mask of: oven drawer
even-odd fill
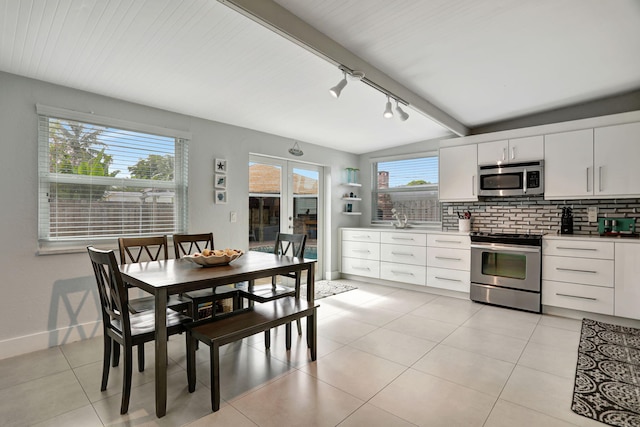
[[[342,259],[341,272],[346,274],[350,274],[369,277],[375,278],[379,278],[380,270],[380,265],[379,261],[375,260],[368,260],[344,257]]]
[[[470,247],[470,237],[467,235],[454,235],[432,234],[428,234],[427,237],[427,246],[432,247],[452,248],[457,249],[464,249],[468,250]]]
[[[426,270],[425,266],[419,266],[389,262],[380,262],[380,279],[425,286]]]
[[[427,265],[430,267],[446,268],[469,271],[470,267],[470,251],[462,249],[436,248],[429,247],[427,254]]]
[[[614,261],[597,259],[548,256],[543,256],[542,267],[542,279],[556,281],[607,287],[612,288],[614,285]]]
[[[614,243],[601,241],[588,241],[568,239],[543,239],[543,245],[542,254],[548,256],[552,255],[559,256],[563,256],[581,258],[614,259]]]
[[[498,287],[494,286],[471,283],[470,298],[473,301],[511,308],[515,308],[532,312],[541,313],[541,300],[540,293],[536,292],[525,292],[512,289]]]
[[[469,293],[470,287],[470,274],[468,271],[447,269],[434,267],[427,267],[427,286],[432,287]]]
[[[427,235],[425,234],[402,232],[381,232],[380,239],[380,243],[393,244],[405,245],[418,246],[426,246]]]
[[[352,241],[342,241],[342,256],[345,257],[365,259],[378,260],[380,259],[380,245],[376,243],[356,242]]]
[[[380,257],[381,261],[415,265],[426,266],[427,262],[427,248],[423,246],[393,245],[395,244],[380,244]]]
[[[380,243],[380,232],[376,231],[364,230],[342,230],[342,240],[345,241],[369,242]]]
[[[543,280],[542,301],[543,305],[559,307],[582,311],[612,315],[614,314],[614,288],[609,288],[569,283],[565,283]]]

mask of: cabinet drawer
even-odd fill
[[[381,232],[380,239],[381,243],[394,244],[404,245],[419,246],[426,246],[426,234],[409,233],[391,232]]]
[[[423,266],[427,266],[427,248],[419,246],[411,246],[388,244],[380,244],[380,261],[407,264]]]
[[[447,269],[432,267],[427,267],[427,286],[469,293],[470,291],[470,275],[469,271]]]
[[[350,274],[369,277],[375,278],[379,278],[380,269],[380,265],[379,261],[373,260],[367,260],[344,257],[342,259],[341,273]]]
[[[376,231],[364,230],[342,230],[342,240],[354,241],[363,242],[371,242],[380,243],[380,232]]]
[[[542,280],[549,280],[607,287],[613,287],[614,283],[614,260],[608,260],[580,258],[547,256],[543,256],[542,265]]]
[[[377,243],[371,243],[348,241],[342,241],[342,256],[347,257],[365,259],[380,260],[380,245]]]
[[[430,247],[457,248],[458,249],[470,249],[470,237],[466,235],[452,235],[432,234],[428,234],[427,237],[427,245]]]
[[[447,268],[452,269],[470,271],[470,250],[442,248],[437,248],[429,247],[427,253],[427,266],[432,267]]]
[[[609,288],[551,281],[542,281],[542,304],[552,306],[610,315],[614,315],[614,292],[613,288]]]
[[[571,257],[609,259],[614,259],[614,243],[596,240],[592,241],[570,240],[571,239],[561,240],[550,240],[544,239],[542,251],[543,255],[554,255]]]
[[[426,277],[426,267],[388,262],[380,262],[380,277],[381,279],[424,286]]]

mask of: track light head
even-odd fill
[[[347,72],[343,71],[343,79],[335,86],[330,89],[329,88],[329,92],[333,97],[337,98],[339,97],[341,92],[347,84],[346,73]]]
[[[389,97],[387,97],[387,100],[385,110],[383,114],[383,117],[387,119],[392,118],[393,116],[392,105]]]
[[[398,116],[401,121],[405,121],[409,118],[409,114],[404,111],[400,106],[397,100],[396,102],[396,111],[398,114]]]

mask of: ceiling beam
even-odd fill
[[[427,117],[460,136],[468,135],[470,131],[467,127],[445,112],[390,77],[307,23],[286,9],[271,0],[217,0],[221,3],[228,6],[258,23],[274,31],[309,51],[338,66],[342,65],[350,69],[364,72],[367,80],[386,91],[395,95],[414,109]]]

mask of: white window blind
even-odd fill
[[[138,236],[179,233],[186,231],[187,209],[187,168],[188,140],[174,136],[167,136],[110,126],[104,123],[104,117],[98,124],[39,113],[39,240],[44,241],[88,241],[126,236]]]
[[[394,221],[392,210],[394,208],[403,220],[406,214],[408,223],[427,225],[435,224],[441,221],[440,205],[438,199],[438,157],[436,153],[411,158],[380,160],[372,162],[372,176],[374,181],[372,185],[372,223]]]

